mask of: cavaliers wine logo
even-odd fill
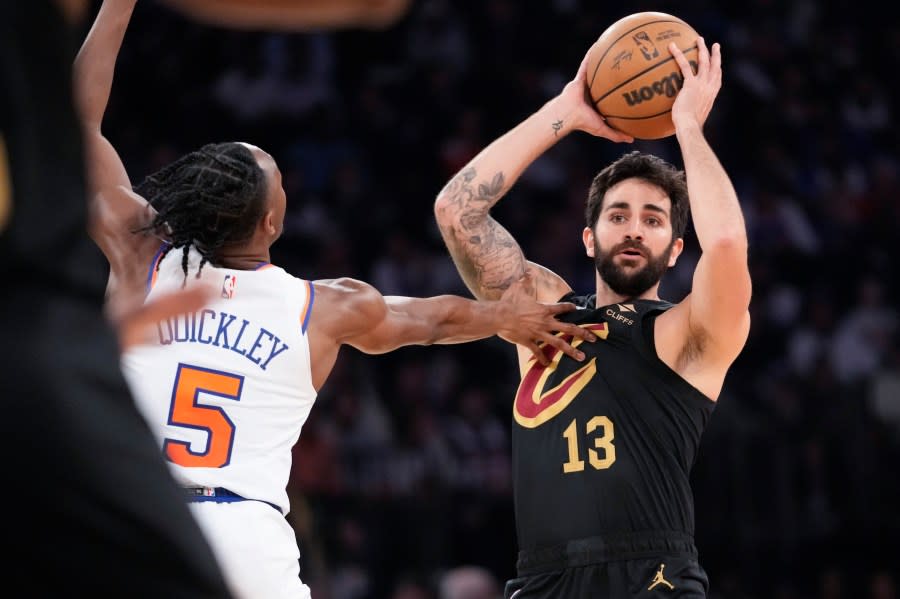
[[[544,367],[532,357],[529,368],[521,380],[514,403],[514,416],[517,423],[526,428],[535,428],[548,421],[564,410],[596,374],[596,357],[568,376],[552,389],[544,390],[549,376],[555,372],[564,354],[553,346],[545,346],[544,350],[551,361],[549,365]],[[600,339],[606,339],[609,331],[606,322],[579,325],[593,332]],[[580,339],[574,340],[573,335],[560,335],[565,341],[575,347],[584,342]]]

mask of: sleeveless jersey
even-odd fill
[[[278,506],[285,515],[290,510],[286,491],[291,465],[291,453],[317,395],[312,383],[308,340],[305,333],[314,297],[311,283],[294,277],[275,265],[265,264],[254,271],[219,268],[205,263],[199,282],[195,277],[200,260],[200,254],[191,247],[186,284],[190,286],[202,282],[216,286],[216,298],[200,311],[159,322],[151,342],[128,350],[122,358],[123,368],[139,407],[155,433],[176,480],[184,486],[222,487],[248,499],[265,501]],[[150,268],[148,302],[160,295],[180,290],[185,281],[181,249],[174,249]]]
[[[694,534],[693,500],[688,475],[695,459],[702,434],[715,404],[661,361],[655,351],[653,325],[656,317],[673,305],[665,302],[644,300],[594,307],[595,297],[568,295],[561,300],[574,302],[580,309],[561,316],[562,320],[592,329],[598,341],[577,343],[587,358],[580,363],[549,347],[555,354],[552,364],[545,368],[532,359],[523,377],[515,399],[512,432],[515,511],[520,550],[531,550],[591,537],[610,537],[636,532],[676,532]]]

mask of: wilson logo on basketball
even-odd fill
[[[547,355],[552,361],[546,368],[532,358],[530,367],[523,377],[516,394],[514,405],[514,417],[517,423],[526,428],[535,428],[555,417],[580,393],[596,373],[596,358],[592,358],[589,362],[565,378],[553,388],[544,391],[548,378],[557,368],[564,354],[554,347],[546,346]],[[606,339],[608,335],[608,323],[594,323],[579,325],[593,332],[600,339]],[[570,335],[560,335],[563,339],[575,348],[584,341],[575,339]]]
[[[682,87],[684,79],[680,72],[675,71],[650,85],[630,90],[622,94],[628,106],[635,106],[643,102],[652,100],[654,97],[663,96],[670,98],[674,97]]]

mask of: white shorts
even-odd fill
[[[310,590],[299,578],[299,552],[294,531],[282,514],[266,503],[248,500],[233,502],[223,502],[205,501],[188,503],[192,512],[207,538],[236,599],[311,599]]]

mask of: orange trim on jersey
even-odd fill
[[[305,280],[304,282],[307,288],[307,297],[303,308],[300,314],[301,329],[302,333],[305,333],[308,326],[309,318],[314,298],[314,290],[311,281]]]
[[[170,245],[165,241],[160,247],[153,259],[152,259],[148,276],[146,293],[149,294],[156,282],[158,277],[158,266],[166,249]]]
[[[0,134],[0,232],[4,229],[11,212],[12,198],[12,188],[10,170],[4,139]]]

